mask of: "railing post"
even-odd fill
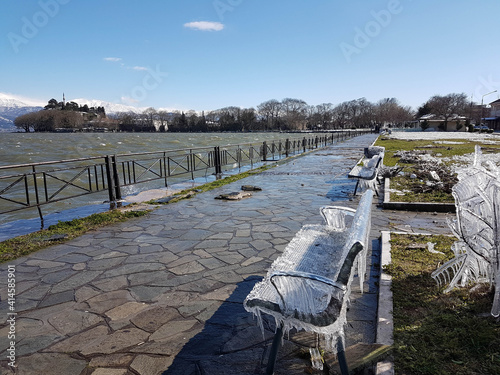
[[[191,179],[194,181],[195,162],[194,155],[191,148],[190,149],[189,152],[189,163],[188,161],[189,168],[191,172]]]
[[[303,148],[303,152],[305,153],[306,152],[307,142],[306,137],[304,137],[303,140],[302,144]]]
[[[119,179],[118,168],[116,159],[116,155],[114,155],[110,158],[112,159],[113,174],[115,193],[115,197],[117,201],[120,201],[122,199],[121,192],[121,188]],[[121,202],[118,202],[118,207],[119,206],[121,206]]]
[[[237,147],[237,158],[238,168],[241,169],[242,155],[242,151],[239,145]]]
[[[288,138],[285,141],[285,153],[286,157],[289,157],[290,142]]]
[[[116,208],[116,198],[115,193],[116,193],[114,184],[113,171],[112,162],[110,156],[106,155],[105,158],[106,172],[106,176],[108,188],[108,193],[109,197],[110,207],[112,209]]]
[[[41,229],[44,229],[44,220],[42,212],[40,207],[40,203],[38,189],[37,181],[36,170],[35,166],[33,164],[32,169],[34,181],[35,197],[38,211],[41,223]],[[29,194],[27,188],[27,183],[26,185],[26,191],[27,201],[29,205]]]
[[[267,159],[267,143],[268,142],[264,141],[262,147],[262,161],[266,161]]]
[[[215,147],[214,148],[214,155],[215,173],[216,175],[220,175],[222,174],[221,157],[220,152],[220,148],[221,147],[217,146]]]
[[[167,159],[166,152],[163,152],[163,167],[164,179],[165,187],[169,186],[168,185],[167,174],[168,174],[167,169]]]

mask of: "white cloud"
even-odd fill
[[[197,30],[206,31],[218,31],[222,30],[224,27],[223,23],[218,22],[200,21],[196,21],[198,22],[193,22],[185,23],[184,26],[185,27]]]
[[[106,57],[105,56],[104,61],[117,62],[121,61],[123,59],[116,57]]]
[[[138,71],[148,71],[148,68],[146,67],[139,66],[135,66],[130,69],[132,69]]]

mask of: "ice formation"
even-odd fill
[[[455,257],[441,266],[431,276],[440,284],[449,284],[445,292],[452,290],[455,286],[464,286],[469,282],[488,282],[496,288],[491,314],[497,318],[500,314],[500,168],[494,163],[490,161],[483,162],[480,146],[476,146],[474,162],[472,166],[459,170],[458,175],[459,182],[453,187],[452,193],[455,199],[457,215],[455,219],[448,222],[453,233],[458,239],[452,247]]]
[[[357,210],[344,207],[329,206],[321,208],[321,213],[326,222],[326,225],[305,225],[296,235],[285,249],[282,255],[273,262],[264,280],[256,284],[244,302],[245,309],[256,316],[262,331],[263,327],[261,314],[265,313],[274,317],[277,327],[282,326],[286,335],[292,328],[320,334],[326,349],[335,350],[339,339],[343,341],[350,287],[357,267],[362,291],[363,278],[366,266],[366,248],[370,228],[371,206],[374,191],[368,190],[363,194]]]

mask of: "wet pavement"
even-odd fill
[[[161,206],[146,216],[96,230],[61,245],[53,246],[1,266],[0,341],[0,372],[4,374],[101,375],[264,374],[275,323],[270,319],[265,320],[265,338],[252,316],[243,309],[243,300],[255,284],[263,277],[273,260],[277,258],[302,225],[320,223],[319,207],[335,203],[355,208],[360,197],[351,197],[356,182],[346,176],[363,154],[363,148],[372,144],[377,135],[364,135],[306,154],[262,173],[170,205]],[[348,319],[346,345],[375,342],[380,254],[380,234],[382,230],[413,232],[449,233],[445,214],[436,214],[382,210],[375,198],[372,210],[371,244],[368,255],[367,276],[363,295],[354,280]],[[278,357],[275,374],[302,374],[310,365],[307,346],[314,345],[314,337],[299,333],[287,337]],[[213,199],[218,195],[240,190],[242,184],[259,186],[263,189],[240,201],[228,201]],[[16,292],[14,310],[10,310],[6,300],[8,266],[15,266]],[[7,336],[15,330],[15,373],[8,365],[10,341]]]

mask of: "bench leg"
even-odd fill
[[[282,342],[283,334],[283,323],[281,323],[277,328],[273,341],[270,353],[266,370],[266,375],[272,375],[274,372],[274,368],[278,352]]]
[[[345,355],[344,343],[343,338],[339,335],[337,342],[337,357],[339,365],[341,372],[342,375],[349,375],[349,372],[347,363]]]
[[[358,186],[360,182],[358,181],[360,181],[358,177],[355,188],[354,193],[353,195],[356,196],[356,191],[357,193]]]

